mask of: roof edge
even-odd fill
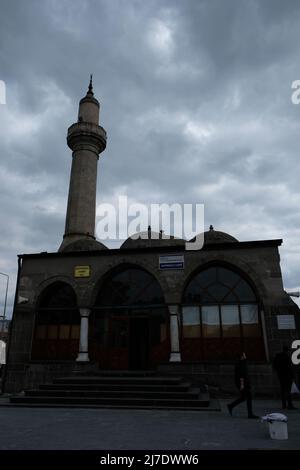
[[[107,249],[98,251],[85,251],[63,252],[45,252],[26,254],[27,253],[17,255],[20,259],[29,258],[43,258],[66,257],[97,256],[106,256],[116,254],[133,253],[158,252],[156,253],[177,252],[185,251],[188,253],[193,253],[193,250],[184,250],[182,245],[173,245],[171,246],[162,246],[148,247]],[[202,247],[200,251],[212,251],[244,249],[248,248],[277,247],[283,244],[283,239],[272,239],[270,240],[243,241],[227,243],[209,244]]]

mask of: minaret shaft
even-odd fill
[[[94,238],[95,232],[95,210],[97,170],[98,155],[90,150],[79,150],[73,153],[69,192],[68,201],[65,230],[65,235],[72,236],[72,238],[77,238],[83,235]]]
[[[64,239],[58,251],[70,250],[72,243],[81,240],[95,240],[96,191],[97,177],[97,167],[99,155],[106,147],[106,132],[99,124],[99,102],[94,98],[93,93],[92,82],[90,81],[89,89],[86,96],[80,101],[78,117],[78,122],[70,126],[68,130],[67,141],[68,145],[73,151],[67,210],[66,218]]]

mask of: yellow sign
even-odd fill
[[[91,270],[90,266],[75,266],[74,271],[74,276],[75,278],[82,277],[90,277]]]

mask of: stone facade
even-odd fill
[[[167,246],[108,250],[89,252],[44,253],[20,256],[21,263],[16,298],[16,302],[12,325],[7,369],[5,380],[5,388],[6,392],[19,391],[60,375],[65,375],[78,367],[74,361],[45,362],[31,361],[31,352],[37,304],[40,295],[46,287],[56,281],[63,281],[73,287],[77,297],[78,307],[84,309],[92,309],[105,275],[117,266],[128,265],[141,267],[152,274],[161,286],[166,304],[170,306],[177,305],[180,310],[183,292],[186,284],[194,272],[214,262],[239,270],[247,275],[256,287],[260,305],[264,334],[264,343],[267,361],[257,365],[257,381],[260,390],[270,389],[273,382],[270,362],[276,353],[280,351],[283,345],[289,343],[299,335],[296,330],[278,330],[276,315],[281,314],[295,314],[298,323],[299,309],[283,289],[278,250],[281,240],[222,243],[212,245],[206,244],[203,249],[198,251],[184,251],[183,246]],[[232,364],[222,364],[222,360],[204,364],[178,363],[161,364],[163,370],[175,371],[179,370],[184,373],[197,375],[210,383],[229,387],[232,380]],[[160,270],[158,260],[161,254],[184,254],[184,269],[172,270]],[[90,278],[74,278],[74,268],[81,265],[91,266]]]

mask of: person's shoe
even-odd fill
[[[232,408],[230,404],[227,405],[227,406],[229,414],[232,416]]]
[[[286,408],[289,410],[297,410],[298,408],[292,405],[290,405]]]
[[[259,416],[252,414],[253,415],[249,415],[248,418],[249,419],[259,419]]]

